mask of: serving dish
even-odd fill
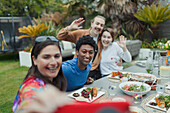
[[[143,82],[149,81],[153,81],[157,79],[157,77],[155,75],[146,73],[132,73],[131,77],[129,78],[133,80],[131,81],[135,80],[134,81],[136,80],[137,81],[145,81]]]
[[[119,87],[125,94],[133,96],[134,94],[143,95],[147,94],[151,89],[151,85],[150,87],[148,84],[140,82],[132,81],[127,81],[129,82],[124,82],[120,84],[119,83]],[[138,89],[140,89],[140,91],[134,90],[129,91],[131,90],[129,89],[130,87],[129,88],[125,86],[130,86],[134,85],[138,86]],[[126,87],[126,89],[123,88]],[[146,90],[143,89],[144,87],[145,89]],[[140,88],[141,86],[141,90]]]
[[[84,98],[81,93],[83,90],[83,89],[87,89],[87,87],[83,87],[83,88],[77,90],[72,92],[73,93],[68,94],[69,97],[73,98],[78,101],[82,101],[89,102],[89,103],[94,101],[100,97],[106,93],[104,92],[99,90],[99,88],[97,88],[97,96],[92,98],[90,94],[89,97],[90,98]],[[73,94],[74,94],[77,93],[80,95],[77,97],[73,96]]]

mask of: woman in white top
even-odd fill
[[[108,29],[104,29],[101,34],[100,36],[102,45],[103,47],[101,54],[100,70],[103,77],[104,76],[111,74],[113,72],[121,71],[123,70],[123,66],[122,65],[120,66],[118,65],[120,62],[122,58],[125,62],[131,62],[132,58],[130,52],[127,50],[126,45],[126,38],[122,35],[119,37],[120,41],[121,42],[114,42],[114,32]]]

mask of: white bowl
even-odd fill
[[[129,95],[133,96],[134,94],[143,95],[144,95],[150,91],[151,89],[150,85],[149,85],[145,83],[132,81],[127,81],[129,82],[124,82],[120,84],[119,83],[119,88],[125,93],[128,95]],[[139,92],[135,92],[127,91],[121,88],[124,87],[126,85],[130,86],[131,84],[135,85],[135,84],[139,86],[144,85],[142,86],[146,87],[146,91]]]

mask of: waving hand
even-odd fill
[[[122,34],[119,38],[120,42],[117,41],[117,44],[124,50],[122,51],[126,51],[127,50],[126,45],[126,39]]]
[[[85,20],[82,18],[80,18],[75,20],[68,26],[67,30],[68,29],[69,30],[77,29],[81,29],[83,27],[78,25],[81,25]]]

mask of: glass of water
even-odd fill
[[[108,88],[108,95],[111,96],[115,96],[116,95],[116,91],[117,87],[116,85],[109,85]]]
[[[157,78],[157,81],[156,90],[158,94],[163,94],[165,90],[164,84],[162,79],[161,81],[160,77],[158,80]]]
[[[160,77],[163,78],[168,78],[166,79],[170,78],[170,66],[168,66],[166,65],[166,61],[165,57],[162,57],[162,59],[160,63],[160,69],[159,67],[160,71]]]

